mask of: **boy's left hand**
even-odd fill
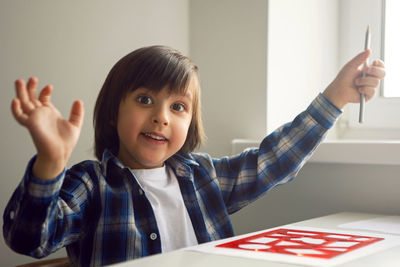
[[[364,64],[370,55],[372,50],[366,50],[359,54],[347,63],[340,71],[337,76],[329,86],[325,90],[323,93],[324,96],[340,109],[341,109],[348,103],[356,103],[360,102],[360,94],[364,94],[366,101],[370,100],[374,95],[381,81],[385,75],[385,69],[383,61],[378,59],[373,61],[373,63],[366,68],[366,76],[362,78],[363,68]]]

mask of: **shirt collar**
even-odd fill
[[[113,153],[107,149],[106,148],[103,152],[102,159],[101,164],[102,162],[103,170],[103,175],[106,176],[107,172],[107,167],[109,162],[113,162],[114,164],[115,165],[122,169],[126,168],[125,167]]]
[[[166,160],[166,164],[168,164],[173,167],[176,171],[176,175],[179,176],[189,176],[190,172],[190,167],[188,166],[199,166],[199,164],[194,160],[193,156],[189,153],[184,155],[178,154],[173,155],[173,156]],[[111,161],[117,166],[122,169],[126,168],[125,167],[113,153],[107,149],[105,149],[102,156],[102,163],[104,175],[106,175],[107,171],[107,165],[109,161]]]

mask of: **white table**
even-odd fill
[[[188,267],[221,267],[225,266],[234,267],[239,266],[264,267],[268,266],[277,267],[299,266],[295,264],[281,263],[255,259],[244,258],[202,253],[194,251],[182,250],[178,250],[172,252],[156,255],[134,260],[112,266],[119,267],[133,267],[137,266],[144,267],[156,267],[154,266],[171,267],[181,266]],[[299,222],[283,226],[281,227],[315,227],[335,231],[343,231],[344,229],[338,226],[342,224],[356,221],[372,219],[383,215],[344,212]],[[346,267],[364,267],[373,266],[396,267],[400,266],[400,244],[391,248],[368,255],[337,266]],[[358,230],[363,233],[380,234],[376,231]],[[400,237],[398,234],[391,234],[391,236]]]

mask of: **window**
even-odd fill
[[[361,124],[358,121],[359,109],[359,105],[353,104],[347,106],[344,115],[338,125],[338,137],[345,139],[400,139],[400,98],[395,96],[399,96],[399,86],[393,85],[393,82],[397,82],[391,74],[397,72],[393,69],[399,65],[390,62],[396,62],[396,57],[400,58],[397,52],[399,41],[395,39],[397,34],[396,29],[390,30],[398,25],[393,19],[399,20],[395,5],[399,6],[399,1],[393,0],[341,0],[339,7],[340,24],[339,29],[339,37],[340,47],[339,51],[341,66],[364,48],[364,38],[367,25],[370,25],[371,31],[371,44],[372,54],[371,59],[380,58],[384,59],[385,61],[388,74],[376,96],[365,105],[365,122]],[[385,16],[385,3],[391,12],[387,12],[388,16]],[[387,41],[383,41],[385,35]]]
[[[366,27],[370,25],[372,32],[372,58],[381,58],[382,12],[383,0],[349,0],[321,1],[269,0],[268,4],[267,95],[267,129],[269,133],[284,122],[289,120],[303,110],[300,104],[306,105],[313,96],[333,79],[341,66],[364,49],[364,42]],[[329,163],[386,164],[399,164],[400,160],[397,156],[400,148],[400,98],[378,96],[366,104],[365,123],[359,125],[358,120],[359,105],[347,105],[345,112],[334,129],[328,132],[328,138],[321,144],[312,157],[310,161]],[[244,148],[258,146],[261,140],[237,139],[232,142],[233,154],[241,152]],[[295,107],[290,110],[286,107]],[[316,88],[316,92],[311,91]]]

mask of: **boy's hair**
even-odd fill
[[[95,135],[95,156],[100,160],[105,149],[109,149],[114,155],[118,155],[119,145],[119,139],[116,126],[120,102],[131,92],[141,87],[145,87],[156,92],[167,86],[171,92],[185,93],[189,86],[193,89],[193,100],[192,119],[188,131],[187,137],[184,144],[179,153],[184,154],[192,151],[200,145],[204,138],[203,126],[201,116],[200,93],[200,86],[198,72],[198,67],[187,57],[183,55],[177,50],[163,46],[150,46],[138,49],[130,53],[118,61],[110,71],[103,85],[96,102],[93,119]]]

